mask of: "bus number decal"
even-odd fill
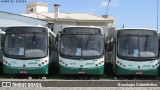
[[[37,64],[37,62],[30,62],[27,64]]]
[[[75,65],[75,63],[70,63],[70,65]]]
[[[12,61],[11,62],[12,64],[16,64],[18,62]]]
[[[92,60],[92,62],[96,62],[98,60]]]
[[[150,65],[144,65],[141,67],[150,67]]]
[[[94,65],[94,63],[87,63],[84,65]]]
[[[129,64],[128,67],[132,67],[134,65]]]

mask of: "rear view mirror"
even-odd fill
[[[55,40],[57,43],[58,41],[60,36],[61,35],[57,34]]]

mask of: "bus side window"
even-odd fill
[[[106,48],[107,52],[109,52],[113,51],[113,46],[114,42],[113,41],[113,37],[112,37],[108,39],[107,42],[107,50]]]
[[[53,51],[57,51],[57,45],[55,39],[55,37],[53,35],[49,34],[49,45],[50,49],[55,50]]]
[[[53,49],[53,44],[54,42],[53,37],[49,32],[49,45],[50,49]]]
[[[108,52],[109,44],[109,39],[106,40],[106,45],[105,47],[106,49],[105,48],[106,52]]]
[[[4,44],[4,38],[2,34],[1,35],[1,39],[0,37],[1,42],[1,46],[0,48],[2,51]]]
[[[0,44],[1,44],[0,47],[1,51],[3,49],[4,41],[4,34],[1,33],[2,31],[0,28],[0,41],[1,39]]]
[[[159,40],[160,36],[158,39],[158,53],[160,53],[160,38]]]
[[[54,38],[49,32],[49,44],[53,44],[54,42]]]

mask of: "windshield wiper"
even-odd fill
[[[146,35],[145,47],[145,51],[146,51],[148,44],[148,39],[149,35]]]
[[[13,38],[12,36],[11,43],[12,48],[16,47],[15,46],[15,42],[17,41],[17,38]],[[9,36],[8,35],[8,37],[9,37]]]
[[[34,47],[35,49],[36,45],[35,43],[37,42],[35,40],[37,36],[35,32],[34,33],[34,34],[32,38],[31,37],[31,41],[30,44],[32,48]]]
[[[125,40],[125,47],[127,47],[127,43],[129,39],[129,35],[131,34],[127,34],[126,36],[127,38]]]
[[[34,34],[31,41],[32,43],[33,44],[35,40],[36,36],[36,33],[34,33]]]

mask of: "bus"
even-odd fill
[[[101,28],[92,26],[65,26],[67,27],[62,27],[62,30],[59,35],[59,73],[62,74],[82,74],[99,75],[103,75],[104,71],[104,60],[105,56],[104,51],[104,36],[103,31]]]
[[[52,51],[54,48],[54,43],[56,35],[52,32],[51,31],[49,28],[41,26],[12,26],[14,27],[10,27],[6,28],[5,33],[6,31],[5,37],[3,61],[3,73],[6,74],[44,74],[44,75],[48,74],[49,70],[49,66],[53,65],[53,60]]]
[[[144,75],[157,76],[159,73],[159,64],[158,45],[158,35],[156,31],[151,29],[133,28],[123,28],[117,30],[113,33],[106,37],[106,47],[106,59],[109,63],[108,64],[113,75]]]

